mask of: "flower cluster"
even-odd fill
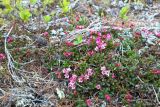
[[[130,103],[132,100],[133,97],[128,91],[125,96],[125,99],[128,100],[126,101]]]
[[[0,60],[4,60],[6,58],[4,54],[2,53],[0,53]]]
[[[69,68],[65,68],[61,71],[64,73],[64,77],[67,78],[69,78],[69,72],[72,70]]]
[[[13,42],[14,39],[13,38],[9,36],[7,39],[8,44],[9,43]]]
[[[86,102],[87,106],[90,107],[94,104],[93,103],[91,99],[87,99]]]
[[[96,39],[96,42],[97,46],[95,48],[96,51],[98,51],[102,50],[106,48],[107,44],[103,41],[102,40],[100,36],[99,35]]]
[[[76,85],[77,75],[74,74],[73,73],[71,78],[69,78],[69,82],[68,87],[72,89],[75,89],[76,87]]]
[[[107,70],[105,66],[103,66],[102,68],[101,66],[101,71],[102,75],[107,76],[111,75],[110,74],[110,70]]]
[[[65,52],[62,54],[66,57],[71,57],[69,56],[73,55],[73,52]]]
[[[66,41],[66,43],[65,41],[66,46],[71,47],[75,45],[71,42]]]
[[[84,79],[86,81],[90,79],[90,78],[93,74],[94,73],[93,70],[94,69],[88,68],[86,73],[81,75],[80,77],[79,75],[78,82],[80,82],[80,83],[84,82]]]

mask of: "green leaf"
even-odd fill
[[[125,20],[129,18],[126,16],[129,11],[129,7],[130,9],[129,5],[127,5],[123,7],[120,11],[120,16],[119,14],[120,18],[121,18]]]
[[[19,13],[20,18],[25,22],[29,20],[29,19],[32,15],[29,11],[28,9],[24,10],[21,10]]]
[[[70,1],[68,0],[62,0],[64,1],[60,2],[60,6],[61,6],[64,13],[68,12],[69,10]]]
[[[34,4],[38,1],[36,0],[30,0],[31,5],[32,4]]]
[[[51,20],[51,16],[49,15],[45,15],[47,16],[43,16],[44,21],[47,23]]]
[[[78,35],[80,36],[77,36],[75,41],[74,42],[73,41],[74,45],[78,45],[78,44],[82,43],[83,39],[82,35]]]

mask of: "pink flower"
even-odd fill
[[[103,42],[100,43],[96,46],[95,51],[97,51],[102,50],[106,48],[107,44]]]
[[[92,50],[90,51],[89,52],[88,50],[87,55],[90,56],[94,55],[94,51]]]
[[[116,78],[115,74],[113,72],[112,77],[113,79]]]
[[[104,75],[109,76],[110,72],[110,70],[106,70],[106,67],[104,65],[102,68],[101,66],[101,71],[102,75]]]
[[[160,38],[160,32],[155,35]]]
[[[61,71],[64,73],[68,73],[72,70],[69,68],[65,68]]]
[[[105,49],[107,44],[105,43],[100,43],[102,44],[98,45],[99,49],[101,50]]]
[[[104,75],[109,76],[110,74],[110,70],[105,70],[101,72],[103,76]]]
[[[74,82],[75,84],[77,77],[77,75],[73,74],[72,73],[72,77],[68,80],[71,82]]]
[[[88,80],[89,79],[89,75],[87,74],[84,75],[84,80]]]
[[[50,34],[48,32],[44,32],[43,34],[44,36],[48,36]]]
[[[84,81],[84,75],[82,75],[78,78],[78,82],[81,83]]]
[[[76,87],[76,85],[75,84],[77,79],[77,75],[73,74],[72,75],[72,76],[69,80],[68,88],[69,86],[71,89],[75,89]]]
[[[64,73],[64,77],[67,78],[69,78],[69,72],[72,70],[69,68],[65,68],[61,71]]]
[[[71,42],[65,42],[66,46],[67,46],[71,47],[75,45]]]
[[[9,36],[7,39],[8,44],[9,43],[13,42],[13,38]]]
[[[111,39],[111,34],[108,33],[106,36],[106,39],[109,40]]]
[[[89,107],[93,105],[92,100],[91,99],[87,99],[86,102],[87,106]]]
[[[87,69],[87,74],[88,76],[92,76],[93,74],[93,70],[90,68]]]
[[[4,60],[6,58],[4,54],[2,53],[0,53],[0,60]]]
[[[57,77],[57,78],[61,79],[62,78],[61,73],[62,72],[57,72],[59,71],[55,72],[55,73]]]
[[[81,19],[78,17],[76,17],[76,21],[79,21]]]
[[[96,44],[99,45],[102,43],[101,37],[99,35],[96,39]]]
[[[97,45],[95,48],[95,51],[99,51],[99,49]]]
[[[66,78],[69,78],[69,74],[64,74],[65,79]]]
[[[131,101],[133,97],[128,91],[126,95],[125,94],[125,98],[128,102],[132,102]]]
[[[100,90],[101,89],[101,85],[99,84],[97,84],[96,87],[96,89]]]
[[[78,25],[77,24],[76,29],[83,29],[84,27],[85,26]]]
[[[73,55],[73,52],[65,52],[62,54],[66,57],[70,57],[69,56]]]
[[[101,71],[103,71],[107,69],[105,68],[107,67],[103,66],[101,67]]]
[[[95,32],[97,31],[93,30],[88,31],[90,32],[90,35],[95,34]]]
[[[98,32],[97,35],[100,36],[101,36],[101,32]]]
[[[156,69],[152,70],[152,73],[155,74],[160,74],[160,69]]]
[[[69,87],[74,90],[76,87],[75,83],[73,82],[69,82],[68,87]]]
[[[108,101],[112,100],[111,99],[110,95],[106,94],[105,95],[105,99]]]
[[[121,63],[115,63],[115,66],[118,67],[122,66]]]

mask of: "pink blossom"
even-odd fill
[[[95,51],[97,51],[102,50],[106,48],[107,44],[103,42],[100,43],[96,45],[98,46],[95,47]]]
[[[152,70],[152,73],[155,74],[160,74],[160,69],[156,69]]]
[[[99,51],[99,49],[97,45],[95,48],[95,51]]]
[[[83,29],[84,27],[85,26],[78,25],[77,24],[76,29]]]
[[[75,45],[71,42],[65,42],[66,46],[67,46],[71,47]]]
[[[115,63],[115,66],[118,67],[122,66],[121,63]]]
[[[77,75],[73,74],[72,73],[72,77],[68,80],[71,82],[75,83],[77,78]]]
[[[43,34],[44,36],[48,36],[50,34],[48,32],[44,32]]]
[[[69,78],[69,74],[64,74],[65,79],[66,78]]]
[[[87,74],[88,76],[92,76],[93,74],[93,70],[90,68],[87,69]]]
[[[104,75],[109,76],[110,72],[110,70],[106,70],[106,67],[104,65],[102,68],[101,66],[101,71],[102,75]]]
[[[76,17],[76,21],[79,21],[81,19],[78,17]]]
[[[91,99],[87,99],[86,102],[87,106],[89,107],[93,105],[93,103]]]
[[[69,87],[74,90],[76,87],[75,83],[73,82],[69,82],[68,87]]]
[[[112,77],[113,79],[116,78],[115,74],[113,72]]]
[[[2,53],[0,53],[0,60],[4,60],[6,58],[4,54]]]
[[[101,72],[102,74],[103,75],[109,76],[110,74],[110,70],[104,70]]]
[[[65,52],[62,54],[66,57],[70,57],[69,56],[73,55],[73,52]]]
[[[7,39],[8,44],[9,43],[13,42],[13,38],[9,36]]]
[[[102,43],[98,45],[99,49],[102,50],[106,48],[107,44],[102,42]]]
[[[84,80],[88,80],[89,79],[89,75],[87,74],[84,75]]]
[[[95,52],[92,50],[90,51],[89,52],[88,50],[87,55],[90,56],[94,55]]]
[[[128,91],[126,95],[125,94],[125,98],[128,102],[132,102],[131,101],[133,97]]]
[[[109,40],[111,39],[111,34],[109,32],[106,36],[106,39]]]
[[[106,94],[105,95],[105,99],[108,101],[112,100],[111,99],[110,95]]]
[[[68,88],[69,86],[71,89],[75,89],[76,87],[76,85],[75,84],[77,79],[77,75],[73,74],[72,75],[72,76],[69,80]]]
[[[101,71],[103,71],[107,69],[105,68],[107,67],[103,66],[101,67]]]
[[[94,30],[90,30],[89,33],[90,31],[90,35],[95,34],[97,32]]]
[[[61,71],[64,73],[68,73],[72,70],[69,68],[65,68]]]
[[[81,83],[84,81],[84,75],[82,75],[78,78],[78,82]]]
[[[99,84],[97,84],[96,87],[96,89],[100,90],[101,89],[101,85]]]
[[[102,43],[101,37],[99,35],[96,39],[96,44],[99,45]]]
[[[59,79],[62,78],[61,73],[62,72],[57,72],[59,71],[55,72],[55,73],[58,79],[59,77]]]
[[[101,32],[98,32],[97,35],[100,36],[101,36]]]
[[[87,44],[90,45],[93,39],[93,37],[91,35],[86,41]]]
[[[160,32],[155,35],[160,38]]]

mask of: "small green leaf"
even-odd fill
[[[64,1],[60,2],[60,6],[61,6],[64,13],[68,12],[69,10],[70,1],[68,0],[62,0]]]
[[[25,22],[29,20],[29,19],[32,15],[28,9],[24,10],[21,10],[19,13],[20,18]]]
[[[43,16],[44,21],[47,23],[51,20],[51,16],[49,15],[45,15],[47,16]]]
[[[34,4],[38,1],[36,0],[30,0],[31,5],[32,4]]]
[[[83,39],[82,35],[78,35],[80,36],[77,36],[75,41],[74,42],[73,41],[74,45],[78,45],[78,44],[82,43]]]
[[[120,16],[119,14],[120,18],[121,18],[125,20],[129,18],[126,16],[128,12],[130,7],[128,6],[130,5],[127,5],[123,7],[120,11]]]

